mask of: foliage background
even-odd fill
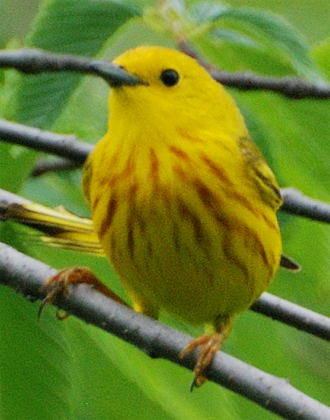
[[[209,383],[193,394],[187,393],[191,374],[165,361],[151,360],[130,346],[72,318],[60,324],[55,318],[53,309],[48,307],[40,322],[36,317],[37,307],[2,286],[0,293],[0,419],[5,420],[18,419],[150,419],[272,419],[278,418],[231,392]],[[294,74],[315,81],[326,80],[330,73],[328,16],[330,12],[330,3],[326,0],[291,1],[275,0],[226,1],[236,8],[249,6],[273,11],[285,17],[293,26],[287,26],[273,15],[250,14],[235,8],[237,20],[230,18],[217,20],[218,38],[213,37],[209,24],[212,12],[219,10],[217,2],[204,2],[197,16],[201,21],[196,32],[196,21],[189,20],[189,11],[195,1],[186,1],[186,11],[179,1],[170,2],[182,12],[170,15],[169,20],[161,19],[155,1],[65,0],[43,0],[36,19],[38,1],[0,0],[0,46],[9,48],[36,45],[45,49],[111,58],[130,47],[145,43],[176,47],[171,22],[177,18],[186,34],[202,54],[217,65],[229,70],[252,70],[263,74],[280,76]],[[252,136],[266,155],[282,186],[293,186],[318,199],[330,202],[329,102],[314,100],[292,101],[271,93],[255,92],[245,93],[232,90],[249,126]],[[87,141],[95,142],[106,131],[108,89],[101,80],[65,75],[21,76],[12,71],[1,71],[0,76],[0,115],[6,118],[63,133],[73,133]],[[240,316],[232,334],[225,346],[226,351],[270,373],[289,379],[294,386],[326,404],[330,405],[330,349],[327,343],[248,311]],[[287,216],[280,213],[285,252],[303,264],[303,270],[295,275],[280,270],[270,292],[324,314],[330,315],[329,228],[320,224]],[[15,146],[0,144],[0,186],[47,205],[54,206],[61,204],[80,215],[89,214],[79,187],[80,171],[52,174],[36,179],[28,177],[38,154]],[[0,227],[0,238],[21,250],[58,268],[73,265],[88,265],[116,291],[124,296],[120,286],[104,260],[74,253],[40,247],[31,235],[27,238],[24,231],[6,223]],[[167,317],[163,320],[194,335],[195,330]]]

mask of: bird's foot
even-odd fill
[[[46,296],[43,300],[39,308],[38,317],[40,317],[46,305],[55,303],[58,298],[62,296],[69,296],[69,289],[70,285],[86,284],[90,285],[106,296],[125,305],[127,304],[102,283],[98,279],[88,267],[73,267],[71,268],[66,268],[61,270],[55,275],[49,278],[43,286],[42,285],[41,291],[46,292]],[[66,319],[71,314],[68,312],[62,313],[58,310],[56,314],[60,320]]]
[[[182,360],[188,353],[194,350],[195,348],[200,347],[200,352],[197,359],[193,372],[194,376],[190,386],[190,391],[201,386],[206,382],[206,378],[204,377],[204,373],[207,368],[211,363],[216,353],[221,347],[223,343],[224,339],[223,334],[215,332],[215,333],[208,335],[202,335],[194,339],[180,352],[179,356]]]
[[[190,386],[190,391],[203,385],[206,381],[204,374],[209,365],[212,363],[214,357],[218,350],[220,350],[231,329],[231,318],[227,317],[217,319],[216,324],[216,331],[208,335],[204,334],[194,339],[180,352],[179,357],[181,359],[185,357],[189,353],[198,347],[200,347],[200,351],[193,372],[194,376]]]

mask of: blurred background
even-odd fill
[[[264,8],[282,16],[290,22],[306,36],[310,43],[314,43],[320,41],[329,36],[329,28],[330,2],[327,0],[293,0],[289,1],[283,0],[231,0],[223,3],[241,7],[255,7]],[[39,0],[0,0],[0,15],[1,19],[0,34],[0,43],[2,47],[10,40],[14,39],[22,41],[29,28],[30,23],[38,9]],[[137,3],[144,4],[148,4],[148,0],[143,0]]]
[[[187,392],[192,373],[162,360],[151,360],[133,347],[72,317],[61,323],[54,316],[55,308],[46,308],[41,321],[37,320],[38,303],[33,305],[8,288],[0,287],[0,420],[105,420],[109,419],[164,420],[276,420],[277,416],[219,386],[209,383],[193,394]],[[262,9],[266,14],[244,15],[230,21],[219,18],[218,38],[208,32],[189,32],[191,21],[185,28],[200,53],[216,65],[227,70],[249,70],[275,76],[298,75],[312,81],[330,81],[330,0],[233,0],[225,3],[234,7],[253,7]],[[0,47],[14,49],[24,45],[25,34],[29,37],[28,44],[46,49],[111,59],[126,49],[145,43],[176,47],[175,38],[153,7],[166,3],[146,0],[116,1],[106,0],[49,0],[40,2],[31,0],[0,0]],[[270,92],[242,92],[230,89],[244,116],[252,136],[265,155],[282,186],[292,186],[317,199],[330,202],[330,102],[311,99],[295,101]],[[97,78],[63,75],[22,76],[13,71],[0,71],[0,114],[3,118],[61,133],[73,133],[83,140],[95,143],[105,132],[108,118],[107,97],[109,90],[105,83]],[[238,320],[223,350],[274,375],[290,380],[296,388],[330,406],[330,347],[328,343],[247,310]],[[272,293],[326,315],[330,315],[330,227],[279,212],[285,252],[297,260],[304,268],[297,274],[279,271],[270,289]],[[31,177],[30,173],[37,159],[46,155],[0,142],[0,187],[54,208],[60,204],[80,215],[89,215],[89,210],[82,196],[80,184],[81,170],[50,173],[38,178]],[[37,237],[13,225],[0,223],[0,240],[57,268],[75,265],[87,265],[116,292],[126,296],[106,260],[72,252],[39,246]],[[162,320],[183,331],[194,334],[200,331],[165,316]],[[182,15],[183,27],[191,15],[183,10]],[[180,0],[167,1],[180,9]],[[210,8],[220,2],[203,2]],[[187,9],[197,1],[186,0]],[[236,31],[228,39],[228,28]],[[39,9],[38,22],[32,23]],[[284,17],[291,27],[276,16]]]

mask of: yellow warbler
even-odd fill
[[[197,338],[182,352],[181,356],[199,345],[201,350],[194,372],[193,386],[203,384],[203,373],[230,331],[232,319],[236,314],[248,308],[267,288],[280,265],[293,269],[298,267],[281,254],[282,247],[276,212],[282,203],[277,182],[258,149],[251,140],[243,119],[233,99],[194,59],[174,50],[158,47],[139,47],[123,54],[113,61],[118,67],[117,76],[113,79],[109,102],[110,116],[107,134],[98,143],[85,164],[83,179],[83,189],[92,209],[92,220],[102,248],[134,303],[134,309],[155,318],[164,310],[191,324],[206,325],[208,334]],[[7,217],[39,228],[52,236],[48,242],[61,246],[67,246],[102,254],[91,223],[86,219],[81,219],[63,210],[48,210],[32,202],[7,209]],[[103,293],[107,293],[93,276],[68,268],[47,283],[84,281],[94,283]],[[55,294],[53,289],[43,303],[53,301]]]
[[[282,247],[276,212],[282,202],[276,180],[256,146],[251,141],[242,116],[232,98],[194,59],[174,50],[158,47],[141,47],[125,52],[113,62],[140,80],[137,84],[114,83],[109,97],[110,117],[107,133],[88,158],[83,175],[83,190],[91,205],[93,223],[104,251],[134,303],[134,309],[155,318],[164,310],[191,324],[206,324],[212,332],[193,341],[186,351],[201,345],[200,357],[195,368],[194,386],[203,383],[203,372],[230,331],[232,317],[250,306],[267,288],[279,267]]]

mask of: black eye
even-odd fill
[[[163,71],[162,72],[160,78],[162,82],[165,86],[171,87],[177,84],[179,80],[179,75],[176,70],[171,69],[167,69]]]

